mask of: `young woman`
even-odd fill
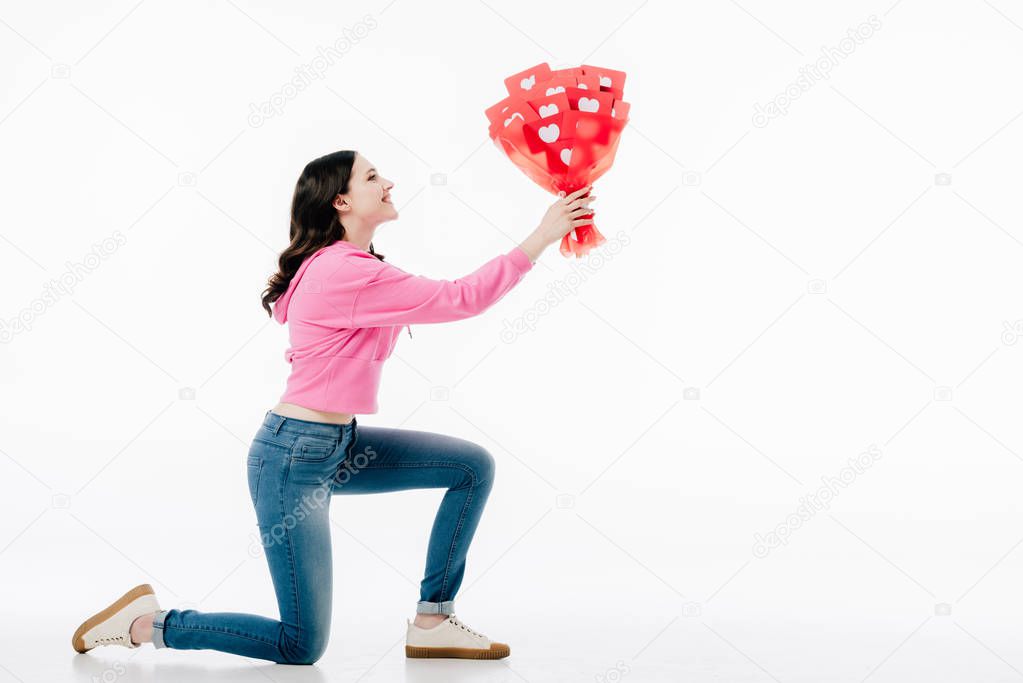
[[[466,440],[428,432],[357,425],[356,415],[377,413],[377,392],[383,364],[392,353],[401,330],[413,324],[453,321],[475,316],[488,309],[516,285],[544,251],[577,226],[592,222],[588,186],[555,201],[534,231],[514,249],[493,258],[468,276],[450,282],[415,276],[385,262],[372,243],[378,226],[399,216],[390,196],[393,185],[356,151],[339,151],[311,161],[299,177],[292,201],[290,245],[279,257],[279,272],[271,277],[261,299],[268,314],[289,327],[290,346],[285,355],[292,368],[285,392],[257,430],[247,457],[248,486],[279,606],[280,620],[250,614],[161,609],[150,584],[141,584],[81,624],[71,639],[76,652],[85,652],[99,645],[115,644],[133,648],[150,641],[157,648],[218,650],[281,663],[310,664],[320,659],[328,643],[332,604],[332,567],[329,506],[332,496],[428,488],[447,488],[433,524],[415,619],[407,621],[406,656],[498,659],[510,655],[510,647],[473,630],[454,616],[454,599],[463,578],[467,553],[493,483],[495,460],[485,448]]]

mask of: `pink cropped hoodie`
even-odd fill
[[[274,304],[274,319],[281,324],[288,323],[290,346],[285,352],[285,360],[292,365],[286,388],[280,400],[320,411],[369,415],[378,412],[377,394],[384,362],[392,354],[401,330],[411,324],[455,321],[478,315],[496,303],[521,280],[534,264],[519,246],[488,261],[470,275],[451,281],[415,276],[342,239],[320,249],[304,260],[286,291]]]

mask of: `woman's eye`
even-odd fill
[[[371,176],[370,176],[369,180],[375,180],[377,176],[373,175]]]

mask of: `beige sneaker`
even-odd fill
[[[72,645],[77,652],[82,653],[101,645],[120,645],[130,648],[136,648],[140,646],[132,643],[130,636],[130,627],[135,618],[161,610],[150,584],[142,584],[133,588],[107,607],[82,623],[75,632],[72,638]]]
[[[510,650],[508,644],[493,642],[485,636],[467,627],[452,614],[443,622],[432,628],[420,628],[407,619],[406,654],[407,658],[452,658],[475,659],[499,659],[509,656]]]

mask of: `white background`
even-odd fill
[[[793,3],[552,2],[367,2],[105,2],[0,5],[0,241],[3,330],[0,405],[0,681],[358,680],[465,681],[1013,681],[1023,678],[1023,522],[1018,494],[1023,484],[1021,239],[1023,8],[1010,1]],[[502,78],[544,60],[556,68],[587,63],[625,70],[632,113],[613,168],[596,186],[598,228],[629,243],[601,263],[567,261],[552,247],[520,285],[486,314],[460,323],[414,327],[385,369],[379,414],[360,416],[360,424],[431,430],[477,441],[499,460],[496,484],[469,556],[457,613],[471,626],[512,647],[512,657],[496,662],[410,661],[403,656],[405,620],[412,615],[439,490],[334,499],[335,603],[331,647],[316,667],[288,667],[211,652],[104,649],[76,657],[68,644],[77,623],[138,582],[152,583],[163,606],[278,615],[265,559],[250,553],[256,530],[243,465],[251,437],[284,388],[286,331],[267,319],[258,298],[286,241],[291,192],[305,162],[336,149],[356,148],[395,183],[401,220],[381,226],[374,246],[406,271],[453,280],[512,247],[533,229],[552,198],[527,180],[488,140],[483,110],[505,95]],[[770,533],[853,458],[875,446],[879,458],[764,557],[754,556],[754,535]],[[376,25],[317,80],[256,127],[249,107],[268,100],[345,31],[370,20]],[[791,101],[786,114],[754,126],[753,115],[872,15],[880,26]],[[53,302],[39,305],[45,287],[118,233],[125,239]],[[535,316],[542,296],[572,273],[585,275],[565,300]],[[499,337],[505,321],[530,315],[536,328],[507,343]],[[11,331],[20,316],[32,329]]]

